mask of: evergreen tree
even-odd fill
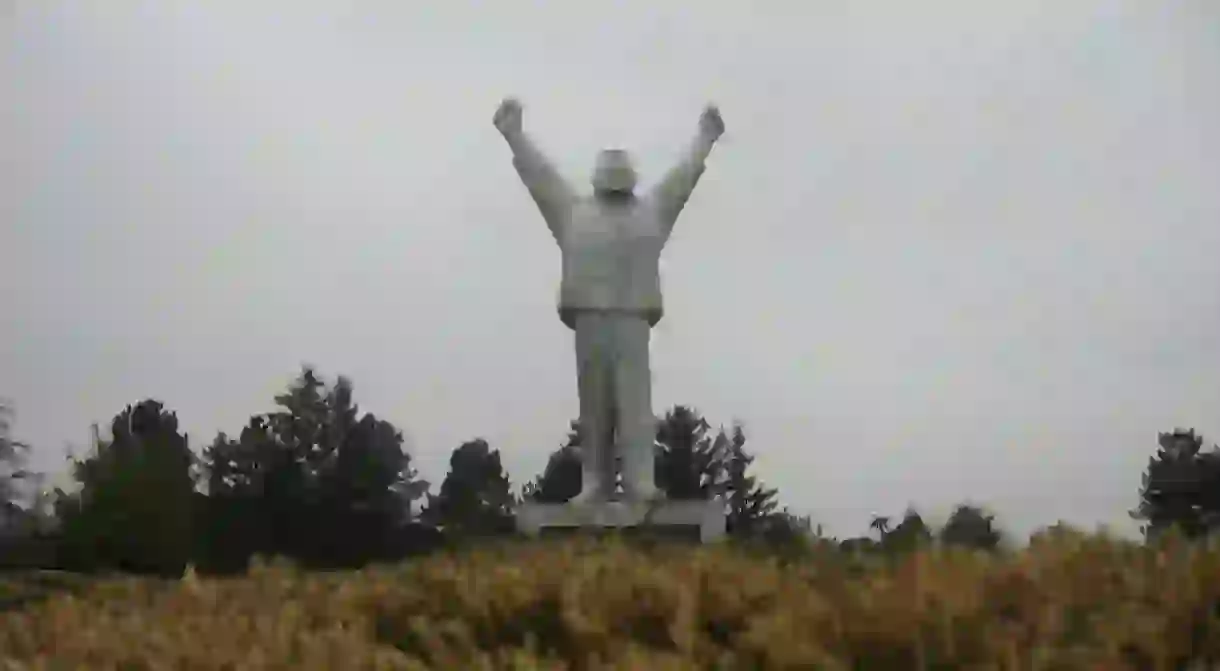
[[[551,454],[543,473],[530,482],[525,484],[522,489],[522,498],[541,503],[564,503],[579,494],[582,484],[582,474],[579,431],[579,421],[573,420],[570,424],[569,432],[565,443],[557,450]]]
[[[1147,535],[1154,536],[1176,525],[1185,536],[1193,538],[1200,537],[1220,527],[1220,448],[1214,446],[1209,450],[1203,450],[1204,439],[1193,430],[1178,429],[1172,432],[1158,434],[1158,451],[1149,461],[1148,467],[1142,478],[1139,507],[1131,513],[1133,517],[1146,522],[1144,529]]]
[[[512,506],[514,501],[508,476],[502,467],[499,450],[492,450],[484,439],[476,439],[464,443],[453,451],[450,460],[450,469],[441,485],[438,495],[429,497],[427,508],[423,512],[423,520],[457,536],[484,535],[512,531]]]
[[[918,512],[912,507],[908,507],[901,521],[898,526],[884,534],[882,542],[883,549],[890,551],[909,551],[928,545],[932,539],[932,533]]]
[[[680,405],[668,412],[658,425],[657,442],[659,446],[656,471],[657,484],[671,500],[708,499],[724,491],[727,478],[727,463],[728,441],[722,439],[718,441],[710,433],[710,424],[695,408]]]
[[[994,516],[973,505],[963,504],[956,507],[939,534],[941,543],[945,545],[953,545],[988,550],[993,550],[998,547],[1002,539],[1000,532],[994,528]]]
[[[726,484],[728,495],[728,526],[734,535],[749,536],[761,530],[763,522],[775,515],[777,490],[763,486],[748,470],[755,458],[745,450],[746,438],[742,426],[736,424],[729,439],[722,430],[716,438],[716,442],[727,443],[725,460],[727,477]]]
[[[22,482],[30,478],[32,474],[23,468],[29,451],[28,445],[13,438],[11,432],[14,413],[10,405],[0,402],[0,531],[4,530],[7,521],[15,520],[21,515],[22,510],[18,502],[22,496],[21,487]]]
[[[331,388],[308,366],[284,393],[276,397],[277,410],[252,417],[236,442],[221,434],[204,453],[208,469],[208,552],[217,570],[240,570],[253,553],[286,555],[310,564],[355,565],[408,551],[400,541],[404,527],[410,521],[412,503],[423,496],[429,484],[420,480],[403,445],[402,433],[392,424],[369,414],[362,414],[353,399],[353,384],[341,375]]]
[[[194,460],[185,435],[179,432],[177,417],[156,400],[145,400],[120,412],[112,422],[109,442],[95,436],[95,454],[74,464],[74,477],[82,487],[73,500],[59,506],[64,515],[64,548],[66,560],[80,568],[104,568],[172,576],[181,575],[193,553],[195,497],[192,469]]]

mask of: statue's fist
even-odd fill
[[[725,132],[725,126],[719,110],[717,106],[709,104],[702,113],[700,120],[700,131],[706,136],[713,140],[717,139]]]
[[[493,123],[498,130],[504,135],[520,132],[522,125],[522,107],[519,101],[514,98],[506,98],[499,106],[493,118]]]

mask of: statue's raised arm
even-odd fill
[[[513,163],[521,179],[539,208],[544,219],[558,241],[571,207],[576,198],[575,191],[562,177],[551,163],[524,132],[522,126],[522,107],[517,100],[510,98],[502,102],[493,119],[494,124],[504,137],[513,153]]]
[[[705,162],[716,142],[724,131],[724,124],[717,107],[710,104],[704,111],[700,119],[698,132],[694,141],[678,164],[674,166],[654,188],[651,196],[658,210],[658,216],[668,235],[698,182],[705,168]]]

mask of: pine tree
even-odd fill
[[[748,470],[756,458],[745,450],[746,439],[743,427],[734,425],[731,438],[727,438],[722,430],[717,439],[728,443],[726,461],[728,501],[728,526],[735,535],[747,537],[759,532],[764,521],[774,514],[777,507],[777,490],[763,486]]]
[[[463,444],[454,450],[450,459],[450,469],[441,485],[439,493],[430,497],[422,516],[425,521],[458,536],[494,534],[511,531],[513,497],[509,477],[502,467],[499,450],[492,450],[484,439],[474,439]]]
[[[1210,450],[1203,450],[1204,439],[1193,430],[1176,429],[1172,432],[1158,434],[1158,451],[1149,461],[1148,467],[1142,477],[1139,508],[1131,513],[1132,517],[1146,522],[1145,533],[1151,537],[1176,525],[1186,537],[1200,537],[1220,527],[1220,447],[1213,446]]]
[[[657,485],[671,500],[698,499],[709,499],[723,492],[727,475],[726,471],[727,441],[714,439],[710,434],[710,424],[695,408],[677,405],[659,422],[657,437],[658,449],[656,475]]]
[[[179,432],[177,416],[152,399],[128,407],[112,420],[110,441],[96,440],[96,453],[74,464],[74,476],[82,487],[74,499],[59,506],[64,515],[65,555],[82,568],[107,568],[180,577],[194,551],[195,494],[192,473],[194,457],[189,448],[187,436]]]

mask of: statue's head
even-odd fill
[[[627,152],[621,149],[607,149],[600,152],[596,160],[595,166],[592,177],[592,183],[596,196],[627,196],[632,194],[636,184],[636,175]]]

